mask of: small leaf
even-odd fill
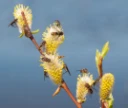
[[[109,99],[110,97],[110,101],[108,102],[109,104],[109,108],[113,108],[114,99],[112,94],[111,93]]]
[[[32,34],[37,34],[39,31],[39,29],[32,31]]]
[[[114,99],[112,93],[111,93],[106,101],[107,101],[109,108],[113,108]]]
[[[22,32],[19,37],[20,38],[22,38],[24,35]]]
[[[96,51],[96,56],[97,58],[101,55],[98,49]]]
[[[99,58],[101,54],[100,53],[98,49],[96,51],[95,62],[96,60],[96,65],[98,65],[99,59],[101,58]]]
[[[101,75],[99,65],[101,65],[102,61],[101,60],[101,56],[102,58],[101,54],[97,48],[96,53],[95,60],[97,69],[99,74],[100,75]]]
[[[103,47],[102,49],[102,53],[101,54],[103,58],[105,57],[109,50],[109,42],[106,42]]]
[[[60,92],[61,88],[60,85],[53,94],[52,96],[54,97],[55,96]]]

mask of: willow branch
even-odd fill
[[[27,22],[24,12],[21,12],[23,19],[25,23],[25,27],[27,31],[26,30],[27,34],[25,34],[26,36],[27,37],[31,40],[36,47],[37,49],[40,53],[40,54],[44,56],[42,49],[39,48],[39,46],[34,37],[32,34]]]
[[[100,79],[101,79],[103,75],[103,73],[102,62],[103,60],[101,56],[100,61],[98,65],[100,76],[99,75]],[[105,108],[105,106],[103,102],[102,101],[101,99],[101,108]]]
[[[61,86],[67,93],[72,100],[74,102],[77,107],[78,108],[82,108],[82,107],[81,103],[78,103],[72,94],[65,81],[63,79],[63,82]]]
[[[105,108],[109,108],[108,103],[104,102],[104,104]]]
[[[98,65],[100,76],[99,75],[100,79],[101,79],[103,75],[103,69],[102,65],[103,61],[103,58],[101,56],[100,61]],[[107,108],[105,105],[105,103],[101,101],[101,108]]]
[[[102,78],[103,74],[103,70],[102,66],[103,58],[101,56],[100,59],[98,66],[99,71],[100,75],[99,77]]]
[[[101,108],[106,108],[104,102],[101,101]]]
[[[26,36],[27,37],[31,40],[36,47],[37,49],[40,53],[40,54],[44,56],[42,49],[40,49],[38,44],[32,34],[27,22],[24,12],[21,12],[21,14],[23,18],[23,19],[25,22],[25,26],[24,31],[25,29],[27,33],[25,34]],[[63,80],[61,87],[66,91],[69,96],[75,104],[77,107],[78,108],[82,108],[80,103],[78,103],[74,96],[72,94],[65,81]]]

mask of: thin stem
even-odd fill
[[[109,103],[105,102],[104,103],[105,108],[109,108],[108,104]]]
[[[32,34],[27,22],[24,12],[21,12],[23,19],[24,20],[26,25],[25,25],[27,29],[27,32],[30,32],[26,35],[30,35],[26,37],[30,37],[29,38],[33,43],[36,47],[38,51],[39,51],[41,55],[44,55],[42,49],[39,48],[39,46],[34,37]]]
[[[39,51],[41,55],[44,55],[42,50],[40,49],[38,44],[32,34],[27,22],[24,12],[21,12],[23,19],[25,22],[25,26],[28,33],[26,34],[29,39],[30,37],[30,39],[36,47],[38,51]],[[78,108],[82,108],[81,104],[77,102],[75,98],[72,94],[65,81],[63,80],[61,87],[66,91],[69,96],[75,104],[77,107]]]
[[[104,104],[105,103],[101,101],[101,108],[106,108]]]
[[[42,56],[43,55],[44,55],[42,50],[43,49],[39,48],[39,46],[36,41],[34,37],[32,36],[31,35],[30,39],[36,47]]]
[[[100,79],[101,79],[103,75],[102,62],[103,61],[102,58],[101,56],[100,61],[98,65],[100,76],[99,75]],[[105,108],[104,104],[101,99],[101,108]]]
[[[100,76],[99,75],[100,79],[101,79],[103,75],[103,67],[102,69],[103,58],[101,56],[100,61],[100,62],[98,66],[99,70]],[[106,107],[104,101],[103,103],[101,99],[101,108],[108,108]],[[106,104],[107,104],[107,103],[106,102]]]
[[[78,108],[82,108],[82,105],[76,101],[76,100],[72,94],[65,81],[63,79],[63,82],[61,86],[67,93],[72,100],[75,104],[77,107]]]
[[[100,75],[100,77],[101,79],[103,75],[103,71],[102,64],[103,60],[101,56],[100,61],[100,62],[98,66]]]

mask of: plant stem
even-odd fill
[[[105,103],[101,101],[101,108],[106,108],[104,104]]]
[[[102,63],[103,61],[101,56],[100,61],[100,62],[98,66],[99,70],[100,76],[99,75],[100,79],[101,79],[103,75]],[[101,108],[105,108],[104,104],[101,99]]]
[[[98,66],[99,68],[100,77],[101,79],[103,75],[103,71],[102,64],[103,60],[101,56],[100,61],[100,62]]]
[[[38,44],[32,34],[27,22],[24,12],[21,12],[21,14],[23,18],[24,22],[25,20],[25,25],[27,29],[27,33],[28,32],[26,37],[28,37],[33,43],[36,47],[37,49],[40,53],[40,54],[44,56],[42,49],[40,49]],[[61,87],[66,91],[69,96],[75,104],[77,107],[78,108],[82,108],[80,103],[77,102],[75,98],[72,94],[65,81],[63,80]]]
[[[100,77],[99,75],[100,79],[101,79],[103,75],[103,67],[102,69],[103,58],[101,56],[100,61],[99,66],[98,64],[99,69]],[[101,108],[106,108],[104,101],[103,103],[101,99]]]
[[[29,38],[33,43],[36,47],[38,51],[39,51],[41,55],[44,55],[42,49],[39,48],[39,46],[34,37],[32,34],[27,22],[24,12],[21,12],[23,19],[26,25],[25,25],[28,31],[26,31],[30,33],[27,35],[30,35],[26,37],[30,37]]]
[[[109,108],[108,103],[104,102],[104,104],[105,108]]]
[[[63,79],[63,82],[61,86],[67,93],[72,100],[75,104],[77,107],[78,108],[82,108],[82,105],[76,101],[76,100],[72,94],[65,81]]]
[[[36,47],[42,56],[43,54],[44,56],[42,49],[39,48],[39,46],[36,41],[34,37],[32,36],[31,35],[30,39]]]

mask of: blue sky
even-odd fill
[[[52,94],[57,87],[51,83],[51,81],[47,79],[44,83],[43,74],[43,70],[40,66],[39,58],[39,54],[30,40],[24,37],[21,39],[18,38],[19,34],[18,30],[15,28],[8,27],[8,25],[13,19],[13,9],[15,5],[21,3],[28,6],[32,9],[33,15],[33,22],[32,29],[34,30],[39,28],[40,32],[34,36],[39,44],[41,41],[43,31],[56,19],[60,20],[64,30],[65,36],[65,41],[58,50],[60,54],[65,56],[64,60],[68,65],[71,71],[72,76],[65,75],[64,78],[66,81],[74,96],[75,96],[76,86],[76,79],[78,74],[76,70],[86,67],[94,76],[95,79],[98,76],[95,64],[95,53],[96,49],[101,49],[103,45],[106,41],[110,41],[110,50],[103,63],[104,72],[112,72],[115,76],[115,84],[113,93],[115,100],[114,107],[116,108],[127,107],[128,105],[126,97],[128,97],[128,87],[126,83],[128,82],[127,74],[127,65],[128,59],[127,57],[128,53],[127,49],[128,43],[128,6],[127,8],[128,0],[53,0],[34,0],[36,1],[28,0],[5,0],[1,1],[0,8],[0,14],[1,12],[0,21],[0,108],[7,108],[41,108],[45,107],[50,108],[54,106],[56,108],[60,107],[64,108],[67,107],[74,108],[75,106],[63,89],[59,95],[53,98]],[[92,108],[97,107],[99,108],[99,102],[98,91],[91,96],[88,96],[87,102],[83,104],[83,107],[88,107]]]

